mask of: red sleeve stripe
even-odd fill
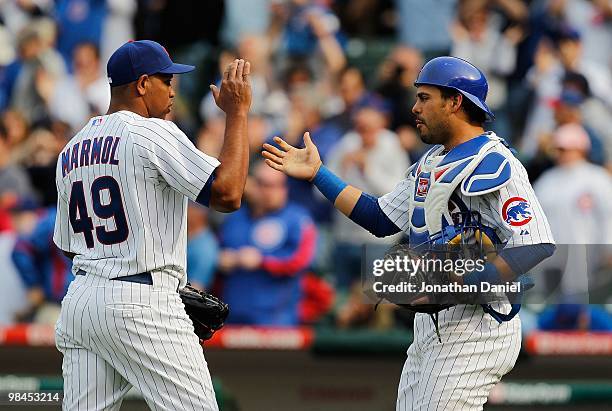
[[[22,239],[18,239],[15,244],[14,247],[14,251],[21,252],[28,255],[32,256],[35,252],[34,246],[30,243],[29,242]]]
[[[301,239],[296,250],[292,255],[283,258],[265,257],[262,263],[262,268],[274,275],[283,276],[292,276],[307,268],[314,257],[316,244],[316,229],[313,223],[309,223],[304,226]]]

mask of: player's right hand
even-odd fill
[[[213,85],[210,86],[215,102],[219,108],[229,115],[234,114],[247,114],[250,108],[252,96],[250,78],[250,62],[241,59],[237,59],[228,65],[223,75],[220,89]]]
[[[268,143],[264,144],[262,154],[266,159],[266,163],[272,168],[282,172],[291,177],[299,179],[312,181],[322,164],[317,148],[311,140],[309,132],[304,132],[304,137],[305,148],[299,149],[289,144],[280,137],[274,137],[274,141],[280,148],[280,149]]]

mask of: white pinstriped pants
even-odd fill
[[[518,315],[510,321],[500,324],[478,306],[472,305],[461,305],[439,312],[439,326],[442,343],[438,340],[433,323],[429,315],[418,313],[414,321],[414,340],[409,348],[399,383],[396,411],[465,410],[482,410],[492,388],[507,373],[514,367],[521,347],[521,324]]]
[[[61,315],[56,325],[56,345],[63,355],[64,400],[63,410],[118,410],[127,391],[134,385],[141,393],[152,410],[218,410],[211,379],[198,337],[194,334],[192,322],[187,315],[177,291],[178,279],[156,272],[153,276],[153,286],[112,280],[89,274],[75,276],[62,303]]]

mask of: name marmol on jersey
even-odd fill
[[[119,165],[119,160],[116,156],[117,148],[120,141],[120,137],[106,136],[108,137],[100,137],[89,139],[84,139],[81,143],[78,142],[61,153],[62,171],[62,176],[64,177],[76,168],[98,164],[104,164]]]

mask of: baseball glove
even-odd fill
[[[223,327],[225,321],[229,313],[229,306],[213,295],[195,288],[188,283],[185,287],[179,290],[179,294],[185,307],[186,312],[191,319],[193,323],[195,334],[202,340],[209,340],[215,332]]]
[[[413,311],[432,314],[459,303],[475,304],[477,296],[471,295],[459,294],[447,291],[439,291],[440,286],[451,285],[450,273],[441,269],[437,269],[435,264],[425,264],[436,259],[443,259],[448,256],[444,252],[437,256],[429,250],[426,254],[404,244],[398,244],[386,252],[384,259],[397,261],[398,257],[401,262],[394,270],[385,271],[380,280],[383,284],[400,285],[407,291],[401,293],[395,292],[378,293],[378,297]],[[419,303],[426,299],[426,304]]]

